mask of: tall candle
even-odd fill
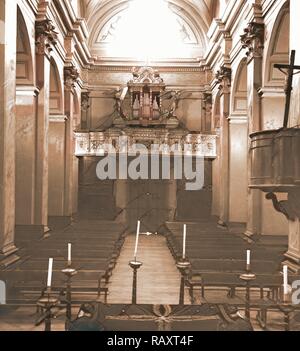
[[[134,256],[135,261],[137,257],[138,243],[139,241],[140,227],[141,222],[139,220],[137,223],[136,239],[135,247]]]
[[[288,267],[285,265],[283,268],[283,273],[284,277],[283,275],[284,281],[284,294],[285,296],[288,295]]]
[[[186,239],[187,229],[186,231],[187,227],[185,223],[183,229],[183,254],[182,256],[184,260],[186,257]]]
[[[71,256],[72,249],[72,245],[70,242],[68,245],[68,264],[71,265],[72,259],[72,254]]]
[[[251,251],[249,250],[247,250],[247,266],[250,266],[251,258]]]
[[[52,283],[52,279],[53,263],[53,258],[51,258],[49,259],[48,272],[47,287],[50,288],[51,288]]]

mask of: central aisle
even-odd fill
[[[167,246],[165,237],[158,235],[150,235],[152,236],[141,235],[139,240],[138,255],[137,259],[144,264],[138,272],[137,304],[178,304],[179,296],[180,274],[175,265],[174,260]],[[135,235],[129,235],[126,239],[116,266],[110,281],[108,303],[122,303],[126,304],[131,303],[132,287],[132,279],[133,275],[132,270],[128,265],[129,261],[133,258],[135,242]]]

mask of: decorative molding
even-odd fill
[[[68,119],[68,117],[64,115],[49,115],[49,122],[52,123],[65,123]]]
[[[116,65],[92,65],[90,69],[89,68],[89,73],[93,73],[92,74],[100,72],[118,72],[131,73],[132,71],[132,67],[134,66],[134,62],[131,66],[125,66],[127,65],[122,66]],[[172,66],[154,65],[153,63],[153,67],[161,72],[180,73],[203,73],[204,70],[203,67],[197,66],[199,67],[184,67]]]
[[[16,88],[16,96],[38,96],[38,95],[40,91],[38,87],[32,86],[21,85],[17,85]]]
[[[261,58],[263,54],[264,46],[264,23],[250,22],[247,27],[247,28],[244,29],[244,33],[241,37],[241,41],[243,49],[247,49],[247,50],[246,54],[249,59],[256,58]]]
[[[128,83],[131,84],[135,84],[139,83],[144,84],[142,83],[146,82],[150,84],[159,84],[163,83],[163,79],[161,78],[158,70],[154,70],[152,67],[148,67],[144,66],[145,67],[135,67],[132,69],[133,79]]]
[[[48,19],[45,19],[40,21],[36,21],[35,27],[36,37],[35,43],[36,45],[36,51],[38,55],[45,55],[49,56],[53,49],[57,44],[58,33],[55,31],[55,27],[52,23],[52,21]]]
[[[135,144],[144,144],[150,152],[152,145],[159,145],[159,149],[166,151],[165,146],[171,147],[177,145],[179,146],[178,152],[182,151],[183,154],[187,154],[191,156],[200,156],[210,158],[215,158],[217,155],[217,144],[216,142],[217,136],[213,134],[192,134],[187,131],[182,129],[178,129],[171,131],[164,128],[159,128],[155,129],[151,128],[127,128],[122,131],[116,128],[112,128],[102,132],[75,132],[76,146],[76,156],[101,156],[105,152],[109,152],[111,146],[113,146],[116,152],[124,152],[124,140],[127,147],[133,146]]]

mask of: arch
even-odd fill
[[[244,57],[239,64],[236,73],[232,89],[231,100],[232,98],[231,105],[231,109],[233,114],[243,114],[243,115],[247,114],[247,61]]]
[[[33,60],[30,40],[26,23],[20,7],[18,5],[17,10],[17,51],[16,55],[17,63],[16,75],[17,85],[34,85],[34,79]]]
[[[63,92],[61,79],[57,65],[54,59],[52,58],[51,57],[50,66],[50,114],[54,115],[59,114],[63,114],[64,109],[63,104]]]
[[[288,63],[289,59],[289,32],[290,28],[289,23],[289,4],[287,1],[280,9],[273,26],[267,45],[266,53],[263,72],[265,72],[264,77],[264,86],[271,86],[280,87],[284,85],[285,79],[284,75],[278,70],[274,69],[274,64],[279,63]]]

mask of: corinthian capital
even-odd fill
[[[87,112],[90,107],[90,93],[88,92],[83,92],[81,95],[81,105],[82,111]]]
[[[65,87],[68,89],[72,89],[75,85],[79,77],[79,73],[76,67],[75,66],[71,66],[69,67],[65,67],[64,70],[64,77]]]
[[[219,84],[219,89],[224,93],[228,93],[230,90],[231,85],[231,81],[232,73],[231,68],[224,66],[219,67],[221,68],[217,71],[216,76],[216,78]]]
[[[35,26],[36,38],[36,48],[37,54],[43,55],[48,54],[53,50],[53,48],[57,43],[57,32],[55,32],[55,26],[53,25],[51,20],[47,19],[44,20],[38,21],[37,21]]]
[[[241,37],[241,41],[243,49],[247,49],[247,53],[246,54],[249,58],[256,57],[262,57],[263,53],[264,45],[264,23],[250,22],[247,27],[247,28],[244,29],[244,33]]]

